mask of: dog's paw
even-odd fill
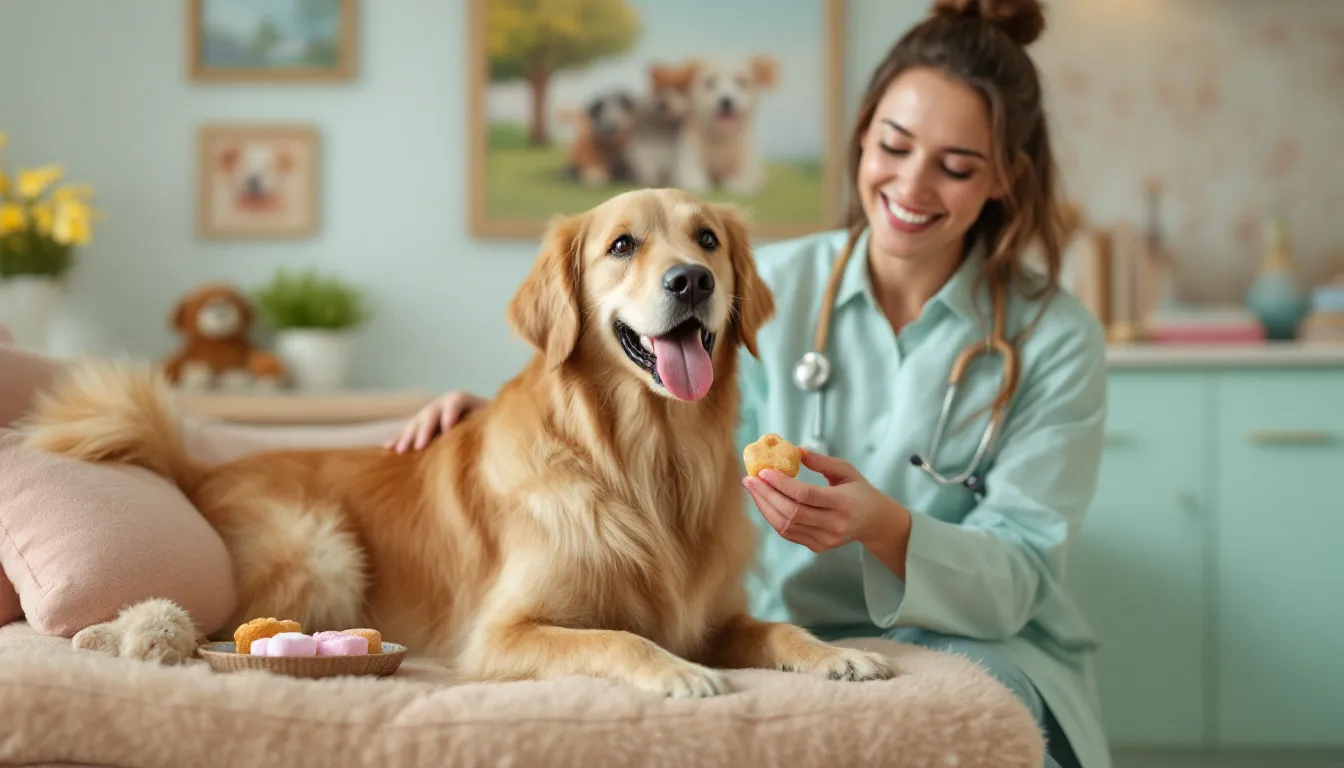
[[[885,680],[896,676],[898,671],[889,658],[877,653],[854,649],[830,646],[805,662],[787,663],[783,665],[783,670],[816,675],[833,680],[850,681]]]
[[[677,660],[648,675],[639,677],[635,682],[638,687],[673,698],[702,698],[726,694],[732,691],[724,674],[710,668],[682,660]]]

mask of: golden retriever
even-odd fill
[[[745,225],[734,210],[667,189],[626,192],[583,214],[559,218],[549,227],[538,260],[507,308],[511,327],[537,349],[534,358],[490,402],[424,450],[401,454],[383,449],[277,451],[206,469],[184,454],[167,388],[156,374],[112,361],[82,363],[40,400],[29,422],[29,445],[71,458],[139,464],[174,480],[226,541],[234,560],[239,597],[234,623],[270,616],[299,620],[306,632],[368,625],[426,655],[443,657],[464,679],[507,680],[596,675],[678,698],[726,693],[725,668],[776,668],[846,680],[887,679],[895,670],[882,655],[833,646],[788,623],[764,623],[748,616],[743,576],[754,555],[754,528],[745,510],[734,431],[738,410],[737,347],[755,354],[755,334],[773,313],[773,297],[756,272]]]

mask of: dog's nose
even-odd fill
[[[671,268],[664,274],[663,283],[666,290],[683,303],[694,306],[706,300],[712,295],[714,288],[714,278],[712,272],[703,265],[683,264]]]

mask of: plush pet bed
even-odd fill
[[[171,668],[71,649],[67,640],[40,635],[20,621],[0,629],[0,764],[58,762],[99,765],[157,767],[252,765],[305,766],[524,766],[539,765],[702,766],[929,766],[1039,768],[1043,746],[1030,716],[1005,689],[964,658],[882,641],[852,643],[891,654],[904,674],[888,682],[840,683],[779,672],[750,670],[730,673],[736,693],[703,700],[670,700],[596,679],[579,678],[543,683],[460,684],[427,660],[410,657],[392,678],[291,679],[262,672],[215,673],[199,659]]]
[[[107,469],[26,454],[5,427],[25,410],[33,389],[48,381],[55,363],[0,348],[0,598],[0,765],[65,764],[178,768],[245,765],[320,766],[742,765],[1039,768],[1044,742],[1030,715],[1011,692],[966,658],[877,640],[847,643],[890,654],[902,674],[883,682],[847,683],[767,670],[730,671],[733,694],[701,700],[670,700],[596,678],[573,678],[545,683],[463,684],[425,658],[409,657],[391,678],[294,679],[261,672],[215,673],[199,658],[173,667],[73,649],[69,637],[86,625],[111,620],[122,606],[155,596],[168,597],[211,619],[203,631],[213,632],[232,608],[231,572],[220,541],[185,500],[148,473]],[[379,444],[399,423],[291,430],[194,421],[186,426],[191,453],[203,461],[220,461],[275,446]]]

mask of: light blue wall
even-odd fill
[[[366,386],[494,389],[522,365],[529,351],[506,328],[503,308],[535,256],[532,243],[477,241],[467,235],[466,0],[363,0],[360,16],[359,78],[347,86],[198,86],[185,77],[184,0],[0,0],[0,130],[11,135],[6,166],[60,161],[72,177],[92,184],[106,217],[74,276],[65,343],[86,349],[162,357],[178,343],[164,320],[175,298],[203,281],[223,278],[251,288],[282,265],[318,265],[369,286],[381,309],[353,350],[353,383]],[[203,121],[309,121],[319,128],[323,145],[322,229],[315,239],[300,242],[215,243],[195,237],[195,129]],[[848,84],[851,104],[876,58],[924,10],[924,3],[849,0]]]

